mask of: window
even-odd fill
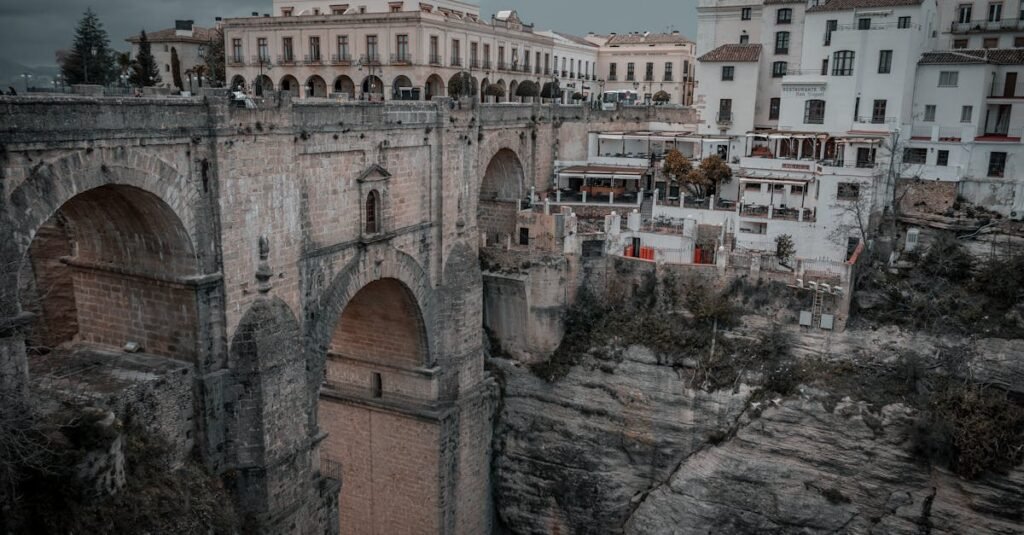
[[[958,71],[941,71],[940,73],[938,87],[958,87]]]
[[[998,48],[999,44],[999,38],[984,38],[983,41],[982,48],[989,49]]]
[[[379,61],[378,38],[375,34],[366,36],[366,41],[367,59],[372,62]]]
[[[911,20],[911,16],[902,16],[898,18],[897,28],[903,29],[910,28]]]
[[[970,123],[972,120],[973,110],[973,106],[967,105],[962,106],[961,119],[961,123]]]
[[[521,227],[519,230],[519,245],[525,246],[529,245],[529,227]]]
[[[790,37],[789,32],[784,31],[780,32],[776,32],[775,41],[775,54],[788,54],[789,49]]]
[[[617,77],[617,63],[610,63],[609,66],[608,81],[616,81]]]
[[[873,124],[884,124],[886,121],[887,100],[874,100],[873,102],[871,122]]]
[[[746,183],[744,189],[745,192],[760,193],[762,188],[760,183]]]
[[[664,81],[673,81],[673,63],[668,61],[665,65],[664,76]]]
[[[990,155],[988,170],[988,177],[1004,177],[1007,153],[1005,152],[992,152]]]
[[[740,44],[748,44],[749,42],[749,35],[745,33],[740,36],[739,41]]]
[[[778,10],[777,15],[777,24],[790,24],[792,21],[792,9],[788,8],[783,8]]]
[[[838,26],[838,20],[826,20],[826,32],[824,46],[830,46],[832,33],[837,30]]]
[[[934,122],[936,114],[936,105],[925,105],[924,122]]]
[[[892,50],[880,50],[879,60],[878,73],[882,74],[886,74],[891,73],[893,52]]]
[[[937,154],[936,165],[939,166],[948,166],[949,156],[949,150],[939,150]]]
[[[257,44],[258,54],[260,63],[264,63],[264,64],[269,62],[269,50],[267,40],[266,38],[257,38]]]
[[[376,372],[372,372],[371,377],[371,393],[373,398],[382,398],[383,394],[382,376],[381,373]]]
[[[472,42],[470,48],[470,61],[471,67],[479,67],[479,46],[477,42]],[[539,66],[539,59],[538,61],[538,68]]]
[[[429,62],[436,65],[440,63],[439,44],[439,40],[438,36],[430,36],[429,44],[430,50],[430,55]]]
[[[968,39],[955,39],[952,44],[952,48],[957,49],[966,49],[968,46]]]
[[[242,52],[242,40],[237,38],[232,40],[232,57],[235,63],[241,63],[243,55]]]
[[[314,36],[309,38],[309,57],[310,61],[316,62],[320,61],[321,57],[320,50],[320,37]]]
[[[1000,2],[996,2],[988,4],[988,22],[997,22],[1001,21],[1003,4]]]
[[[832,76],[852,76],[854,67],[854,51],[838,51],[834,53],[834,58],[832,72]]]
[[[720,99],[720,103],[718,117],[719,122],[729,122],[732,120],[731,107],[732,99]]]
[[[856,97],[855,99],[854,112],[854,121],[858,120],[860,104],[860,97]]]
[[[1015,37],[1013,46],[1016,48],[1020,48],[1024,47],[1024,37]],[[965,49],[966,47],[966,43],[964,47]]]
[[[635,64],[630,61],[627,65],[627,70],[626,81],[635,81]]]
[[[748,7],[741,9],[741,20],[751,20],[752,9]]]
[[[483,68],[490,69],[491,63],[490,59],[491,55],[490,50],[491,52],[490,44],[483,44]]]
[[[857,26],[858,30],[871,30],[871,18],[863,17],[864,18],[859,18],[857,22]]]
[[[365,234],[375,234],[380,231],[379,224],[379,194],[374,190],[369,193],[366,200],[365,209]]]
[[[828,58],[824,58],[822,62],[820,73],[822,76],[826,76],[828,73],[828,68],[829,62]]]
[[[776,78],[785,76],[787,72],[788,63],[784,61],[778,61],[773,63],[772,76]]]
[[[730,81],[734,80],[734,66],[723,66],[722,69],[721,79],[724,81]]]
[[[971,22],[972,16],[972,4],[963,4],[959,6],[958,13],[958,23],[965,24]]]
[[[281,8],[282,16],[288,17],[293,15],[293,8],[289,7],[287,8]]]
[[[781,99],[776,97],[770,99],[769,114],[769,120],[777,120],[779,119]]]
[[[803,186],[796,185],[792,185],[791,187],[790,185],[790,194],[793,195],[803,195],[804,190]]]
[[[347,35],[338,36],[338,44],[337,42],[339,59],[341,61],[349,61],[351,58],[349,46],[349,39]]]
[[[396,56],[398,61],[409,61],[409,38],[408,34],[398,34],[396,37]]]
[[[857,200],[859,197],[859,183],[841,182],[837,184],[837,200]],[[866,149],[858,149],[862,151]]]
[[[651,62],[646,63],[645,77],[645,81],[654,81],[654,64],[655,63]]]
[[[862,148],[857,148],[857,157],[856,166],[859,168],[870,168],[874,166],[876,155],[876,149],[870,148]]]
[[[908,164],[925,164],[927,160],[927,148],[905,148],[903,158],[903,163]]]
[[[290,37],[283,37],[282,40],[282,54],[284,62],[290,62],[294,61],[294,52],[293,39]]]
[[[805,102],[804,124],[823,124],[825,115],[825,100],[812,99]]]
[[[461,58],[460,41],[454,38],[451,43],[451,66],[461,66]]]

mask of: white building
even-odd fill
[[[663,91],[669,95],[668,103],[687,105],[692,104],[695,68],[695,44],[677,32],[667,33],[641,33],[613,34],[606,36],[589,34],[586,39],[600,46],[597,75],[599,84],[603,83],[602,91],[629,90],[637,92],[640,102],[652,102],[656,93]]]
[[[1024,4],[1018,0],[959,0],[943,2],[940,10],[941,48],[968,49],[986,49],[1024,47]]]
[[[552,31],[544,31],[537,34],[551,37],[553,41],[553,49],[550,56],[545,52],[543,74],[548,81],[557,81],[563,93],[562,103],[570,103],[577,92],[585,100],[591,100],[599,93],[597,71],[599,46],[583,38],[564,33]]]
[[[191,20],[178,20],[173,28],[146,33],[154,59],[160,70],[161,82],[156,85],[170,88],[173,84],[172,61],[172,49],[176,52],[179,59],[184,89],[189,90],[189,73],[198,65],[204,65],[206,51],[218,35],[213,29],[197,27]],[[131,58],[137,58],[141,33],[125,39],[131,44]],[[194,86],[199,86],[199,79],[193,79]]]

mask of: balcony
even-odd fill
[[[306,65],[318,65],[322,63],[322,57],[318,54],[314,54],[310,55],[305,55],[303,63]]]
[[[470,59],[469,64],[469,68],[472,69],[479,69],[480,67],[480,63],[478,59]]]
[[[461,67],[462,65],[462,61],[461,57],[457,56],[453,56],[451,59],[450,66],[455,67]]]
[[[252,56],[250,65],[257,65],[269,66],[273,64],[269,55],[255,55],[257,56]]]
[[[429,62],[431,65],[435,65],[439,66],[442,64],[441,57],[439,54],[430,54],[429,57]]]
[[[390,55],[390,65],[410,65],[412,62],[411,55],[407,52],[402,52]]]
[[[963,34],[993,32],[1001,32],[1020,31],[1024,30],[1024,19],[1005,19],[998,21],[986,21],[956,22],[951,24],[950,32],[954,34]]]
[[[331,63],[334,65],[352,65],[352,56],[345,54],[331,54]]]
[[[235,55],[228,58],[227,61],[228,64],[234,66],[239,66],[244,65],[244,60],[242,56]]]
[[[731,111],[719,111],[716,116],[716,122],[721,125],[728,125],[732,124],[733,120],[733,115]]]
[[[293,65],[296,63],[295,58],[293,54],[286,54],[277,56],[277,65]]]
[[[674,81],[672,76],[670,75],[666,75],[663,80],[665,82],[672,82]]]
[[[363,65],[381,65],[380,55],[376,53],[370,53],[364,55],[360,57],[359,63]]]
[[[564,70],[562,70],[561,73],[561,77],[564,78],[568,77],[568,71]]]
[[[508,64],[502,60],[499,60],[497,66],[497,70],[504,71],[508,70],[509,68]]]
[[[975,138],[976,142],[1012,143],[1020,143],[1022,139],[1022,134],[1024,134],[1024,129],[1018,128],[1011,129],[1004,125],[998,125],[982,135]]]
[[[490,60],[489,59],[485,59],[482,64],[482,69],[485,70],[491,70],[492,66],[492,64]]]

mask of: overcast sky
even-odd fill
[[[31,66],[54,65],[54,50],[70,46],[76,22],[89,5],[98,13],[108,32],[113,46],[120,50],[128,49],[124,38],[142,29],[157,30],[172,27],[175,19],[194,19],[198,25],[211,25],[214,17],[246,16],[253,11],[270,12],[272,0],[0,0],[0,59]],[[535,23],[538,29],[553,29],[582,35],[589,31],[600,32],[659,31],[678,30],[692,39],[696,37],[695,0],[481,0],[482,13],[487,16],[500,9],[516,9],[524,21]]]

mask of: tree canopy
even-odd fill
[[[538,96],[539,92],[538,86],[535,82],[528,80],[521,82],[516,91],[516,96],[523,97],[534,97]]]
[[[670,98],[671,98],[669,93],[663,90],[660,90],[654,94],[653,99],[654,102],[663,104],[669,102]]]
[[[695,195],[702,197],[716,193],[720,185],[732,180],[732,170],[724,160],[715,154],[704,159],[699,166],[691,170],[686,176],[681,178],[684,185]]]
[[[476,82],[468,72],[462,71],[453,76],[449,81],[448,86],[448,94],[453,98],[457,98],[475,96],[477,92]]]
[[[505,90],[501,85],[492,83],[487,86],[484,91],[485,96],[489,96],[497,98],[501,98],[505,96]]]
[[[104,85],[113,82],[118,76],[116,65],[116,54],[110,47],[108,35],[97,15],[89,7],[77,25],[73,46],[68,54],[62,58],[60,66],[62,75],[69,85],[87,83]]]
[[[219,28],[215,28],[211,33],[210,41],[205,46],[205,58],[206,74],[209,78],[212,86],[219,87],[226,85],[226,58],[225,45],[223,31]]]
[[[171,67],[174,86],[179,90],[184,90],[183,84],[180,60],[175,47],[171,47]]]
[[[693,168],[691,162],[676,149],[672,149],[666,154],[662,170],[665,175],[672,176],[677,180],[684,181]]]
[[[544,98],[560,98],[562,93],[558,81],[552,81],[550,82],[546,82],[543,86],[540,96]]]
[[[138,87],[147,87],[155,85],[161,81],[159,66],[157,64],[151,52],[151,45],[144,30],[140,34],[138,53],[130,65],[129,80],[132,85]]]

